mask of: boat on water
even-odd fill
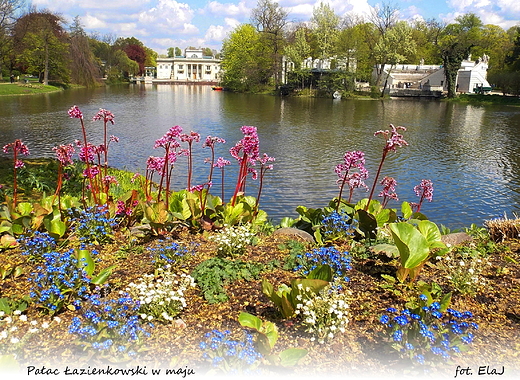
[[[222,91],[223,89],[223,87],[219,86],[212,86],[212,90],[218,91]]]

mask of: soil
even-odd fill
[[[202,296],[199,288],[187,292],[187,305],[174,324],[156,324],[137,361],[116,364],[120,366],[145,365],[149,368],[190,368],[200,375],[207,374],[208,366],[201,358],[199,343],[205,333],[213,329],[230,330],[239,335],[243,329],[236,320],[242,310],[277,324],[280,337],[275,347],[276,353],[290,347],[306,348],[308,353],[297,366],[287,369],[270,368],[270,375],[308,377],[334,374],[343,377],[400,377],[404,374],[424,376],[424,371],[405,362],[384,342],[379,318],[388,306],[403,309],[409,295],[418,291],[402,289],[404,294],[380,286],[386,283],[381,274],[395,275],[396,262],[382,254],[372,254],[367,257],[354,257],[349,275],[350,305],[350,318],[347,330],[326,344],[319,344],[303,331],[297,320],[283,320],[271,302],[261,291],[261,279],[266,279],[276,286],[296,278],[296,273],[279,268],[261,275],[259,280],[234,282],[226,287],[229,301],[210,305]],[[520,373],[520,241],[507,241],[489,255],[490,264],[484,273],[485,284],[473,296],[453,292],[451,307],[461,311],[471,311],[474,315],[473,321],[480,325],[469,351],[447,363],[441,363],[427,372],[432,376],[454,378],[457,368],[471,368],[473,375],[478,375],[479,367],[488,366],[488,372],[495,368],[498,373],[504,368],[504,377],[515,377]],[[28,365],[62,368],[67,364],[77,368],[83,365],[102,365],[87,353],[79,350],[68,332],[71,320],[79,312],[67,309],[60,313],[61,323],[26,343],[24,357],[19,365],[24,369]],[[114,292],[123,289],[146,273],[152,273],[154,268],[146,249],[141,252],[134,250],[124,257],[113,254],[128,242],[128,236],[120,235],[115,244],[98,247],[102,266],[116,264],[117,268],[108,280]],[[33,269],[16,248],[0,251],[0,263],[24,266],[24,274],[17,278],[8,277],[0,282],[0,298],[29,294],[30,284],[26,277]],[[260,236],[258,244],[250,247],[241,259],[267,263],[275,258],[283,263],[289,252],[280,246],[295,237],[280,235]],[[183,243],[197,243],[197,254],[183,263],[182,271],[189,273],[201,262],[216,255],[216,245],[204,235],[184,232],[174,238]],[[452,290],[446,274],[439,266],[428,264],[420,273],[417,281],[436,282],[447,292]],[[26,312],[29,319],[49,320],[32,304]],[[140,241],[145,248],[161,244],[161,236]]]

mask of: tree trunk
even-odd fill
[[[48,80],[49,62],[49,56],[48,47],[48,43],[46,40],[45,47],[45,51],[44,74],[43,83],[44,85],[48,85]]]

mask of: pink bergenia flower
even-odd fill
[[[108,186],[108,185],[112,184],[119,185],[118,181],[117,180],[114,176],[110,175],[108,175],[103,178],[103,183]]]
[[[30,153],[28,148],[20,139],[16,139],[13,143],[10,143],[3,146],[3,152],[5,153],[9,153],[9,149],[10,150],[14,151],[12,152],[18,154],[29,155]]]
[[[430,202],[432,201],[433,195],[433,185],[431,180],[423,179],[420,184],[414,187],[414,191],[418,197],[419,196],[422,199],[426,199]]]
[[[414,187],[414,191],[418,197],[420,197],[419,203],[417,204],[413,203],[409,203],[411,204],[413,208],[416,208],[416,212],[419,212],[421,208],[424,199],[426,199],[430,202],[432,201],[433,197],[433,185],[431,180],[423,179],[420,184]]]
[[[14,164],[15,168],[21,168],[25,166],[24,162],[20,160],[17,159]]]
[[[406,131],[406,128],[402,126],[395,127],[394,125],[390,124],[391,130],[384,130],[386,131],[380,130],[375,132],[373,136],[383,135],[386,140],[387,140],[386,144],[384,148],[385,151],[389,151],[391,150],[395,152],[397,147],[408,146],[408,143],[404,139],[403,135],[399,134],[398,130]]]
[[[56,153],[57,158],[63,166],[65,166],[73,164],[72,157],[75,152],[75,150],[73,144],[69,144],[65,145],[63,144],[53,148],[53,149]]]
[[[240,141],[238,141],[234,147],[230,148],[230,154],[241,163],[244,155],[246,155],[248,162],[253,165],[259,156],[259,140],[257,132],[257,128],[253,126],[242,126],[241,130],[244,136]]]
[[[155,142],[154,148],[162,147],[166,147],[168,144],[174,147],[176,147],[180,146],[180,145],[177,140],[180,136],[182,132],[182,127],[178,126],[173,126],[168,130],[166,134]]]
[[[193,142],[199,142],[200,140],[200,134],[193,131],[191,131],[190,134],[181,134],[179,137],[182,142],[187,142],[191,144]]]
[[[222,157],[218,157],[214,165],[213,166],[221,169],[230,164],[232,163],[230,161],[225,159]]]
[[[396,180],[392,177],[385,176],[381,182],[381,185],[383,185],[383,189],[379,194],[380,197],[383,197],[383,201],[382,203],[383,207],[385,207],[390,199],[393,199],[397,201],[399,200],[397,195],[395,192],[395,188],[397,184]]]
[[[96,166],[91,166],[83,171],[83,176],[91,179],[97,176],[100,172],[99,168]]]
[[[214,147],[215,143],[223,143],[227,142],[223,139],[219,137],[207,136],[206,140],[205,141],[202,146],[203,148],[206,147],[210,147],[210,148]]]
[[[68,114],[71,118],[74,118],[83,119],[83,115],[79,108],[75,105],[69,109]]]
[[[110,122],[113,126],[114,124],[114,119],[115,117],[113,113],[109,111],[104,109],[100,109],[97,114],[93,117],[93,121],[102,120],[106,123]]]
[[[266,169],[272,170],[273,168],[273,164],[266,165],[269,163],[275,161],[275,158],[273,157],[268,156],[265,152],[262,157],[258,159],[261,165],[262,166]]]

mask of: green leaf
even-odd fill
[[[329,265],[325,264],[326,265],[321,265],[317,267],[308,274],[307,278],[310,279],[318,279],[323,280],[328,282],[332,281],[333,276],[331,267]]]
[[[245,312],[241,312],[238,319],[239,322],[242,326],[251,328],[259,332],[262,327],[262,320],[259,318],[250,314]]]
[[[27,202],[22,202],[17,205],[17,209],[20,213],[21,215],[26,216],[30,215],[33,210],[33,206],[31,203]]]
[[[400,254],[401,265],[405,268],[410,269],[414,268],[419,265],[428,257],[429,249],[426,239],[415,227],[407,223],[394,223],[389,226],[396,245]]]
[[[0,311],[2,311],[7,314],[10,314],[11,312],[10,306],[8,300],[9,299],[4,298],[0,298]]]
[[[441,248],[445,247],[445,244],[441,240],[441,234],[438,226],[434,223],[428,220],[420,220],[417,226],[422,235],[424,236],[427,242],[430,247]]]
[[[411,205],[407,202],[403,202],[401,206],[401,210],[404,219],[408,219],[412,216],[413,212]]]
[[[393,257],[398,255],[399,253],[397,246],[389,244],[378,244],[372,247],[375,253],[385,252],[389,257]]]
[[[110,275],[111,275],[113,270],[116,266],[117,265],[113,265],[109,267],[108,267],[103,270],[95,277],[91,280],[91,283],[95,285],[101,285],[105,283]]]
[[[76,252],[76,257],[78,261],[78,268],[82,269],[86,272],[88,276],[92,276],[93,273],[95,268],[95,263],[91,256],[91,252],[89,250],[83,249],[78,249],[74,252]]]
[[[294,348],[290,348],[283,351],[279,354],[280,362],[280,364],[284,367],[290,367],[296,365],[301,359],[307,355],[308,351],[305,349]]]

